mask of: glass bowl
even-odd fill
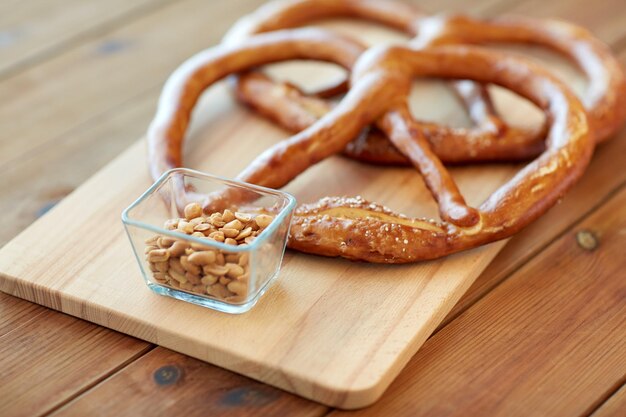
[[[251,308],[277,277],[283,257],[296,198],[287,193],[202,173],[197,171],[181,168],[167,171],[141,196],[122,213],[122,219],[144,279],[149,288],[156,293],[228,313],[243,313]],[[208,197],[220,202],[220,208],[208,213],[201,211],[200,206]],[[214,196],[241,195],[235,206],[227,199],[222,201]]]

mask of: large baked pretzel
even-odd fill
[[[267,4],[235,25],[226,38],[227,42],[240,39],[251,33],[301,25],[323,17],[352,16],[383,23],[411,34],[417,34],[412,43],[416,48],[449,43],[517,43],[538,45],[555,50],[574,62],[587,76],[590,83],[582,100],[590,113],[590,122],[597,141],[606,140],[621,126],[626,118],[626,81],[621,67],[608,48],[587,31],[577,26],[557,21],[515,18],[501,18],[485,21],[458,16],[426,16],[401,3],[376,0],[298,0],[290,2],[280,1]],[[506,126],[495,114],[492,103],[485,90],[474,83],[462,81],[454,85],[473,119],[479,123],[477,128],[471,129],[450,128],[432,123],[421,122],[416,126],[431,144],[435,153],[445,162],[458,162],[526,159],[539,153],[543,148],[543,134]],[[320,98],[306,95],[293,85],[276,83],[262,73],[254,72],[240,76],[237,92],[240,99],[291,131],[297,132],[309,126],[331,108],[331,104]],[[401,153],[377,130],[373,130],[367,135],[362,135],[347,146],[345,153],[354,158],[376,163],[406,164],[410,161]]]
[[[589,134],[585,111],[578,99],[563,84],[537,65],[522,59],[473,47],[451,46],[418,51],[405,47],[372,48],[363,54],[353,69],[350,90],[334,109],[307,129],[275,145],[256,158],[237,178],[244,181],[274,188],[281,188],[309,167],[329,156],[338,153],[366,126],[382,118],[384,123],[394,123],[394,116],[403,113],[413,77],[435,77],[472,80],[499,85],[525,97],[545,111],[551,124],[543,153],[487,199],[478,209],[478,222],[470,227],[459,227],[449,223],[410,218],[359,198],[325,198],[316,204],[302,206],[295,212],[288,246],[305,252],[374,262],[399,263],[436,258],[510,236],[535,219],[553,205],[582,174],[593,152],[594,142]],[[152,173],[155,177],[168,168],[182,165],[181,148],[191,111],[200,94],[213,83],[229,74],[246,70],[258,65],[298,58],[332,60],[336,58],[322,38],[318,43],[305,39],[299,30],[258,35],[239,45],[218,46],[197,55],[182,65],[166,83],[159,104],[159,109],[148,133]],[[416,146],[406,135],[407,146]],[[210,198],[204,206],[211,207]]]
[[[352,67],[357,58],[364,52],[365,47],[353,40],[327,31],[311,29],[301,30],[279,31],[256,37],[250,42],[246,41],[241,47],[227,46],[202,52],[188,61],[171,76],[160,101],[159,111],[149,133],[151,160],[159,162],[151,165],[153,177],[158,178],[163,171],[182,165],[181,145],[189,119],[189,114],[202,90],[185,88],[184,84],[197,77],[208,82],[221,73],[216,73],[216,67],[199,68],[197,62],[202,62],[216,56],[224,56],[219,60],[220,68],[228,74],[232,73],[232,51],[236,51],[237,60],[246,64],[244,68],[289,59],[314,59],[332,62],[348,69]],[[475,209],[468,207],[450,175],[432,152],[427,142],[421,137],[417,137],[413,140],[407,140],[412,119],[407,111],[402,114],[398,113],[394,116],[397,120],[383,127],[398,146],[403,147],[422,175],[433,196],[439,204],[440,216],[444,219],[458,225],[467,226],[475,224],[478,220],[478,214]],[[171,99],[174,94],[185,94],[176,100]],[[167,135],[169,141],[154,140]],[[170,118],[179,115],[176,123],[172,123]],[[180,201],[186,198],[181,187]],[[176,113],[171,106],[179,106]],[[411,145],[403,146],[403,142]]]

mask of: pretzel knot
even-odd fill
[[[259,156],[237,177],[241,180],[273,188],[280,188],[311,166],[327,157],[338,153],[368,125],[380,121],[382,126],[394,125],[397,133],[392,140],[420,166],[430,188],[440,205],[443,221],[435,222],[404,216],[358,198],[325,198],[317,203],[300,207],[295,213],[288,246],[304,252],[380,263],[401,263],[436,258],[510,236],[535,219],[552,206],[581,175],[589,162],[595,143],[589,132],[585,110],[577,98],[563,84],[537,65],[523,59],[474,47],[450,46],[421,50],[408,47],[374,47],[361,54],[353,41],[321,30],[295,30],[273,32],[252,37],[242,44],[218,46],[197,55],[182,65],[167,82],[162,94],[157,114],[148,132],[150,159],[153,176],[158,176],[167,169],[182,165],[181,148],[191,111],[202,91],[229,74],[244,71],[263,64],[292,59],[314,59],[335,62],[348,68],[351,64],[344,53],[351,50],[360,57],[353,67],[350,90],[335,108],[305,130],[275,145]],[[434,77],[471,80],[499,85],[523,96],[545,111],[551,123],[544,152],[495,192],[477,209],[467,207],[451,179],[427,144],[415,142],[408,133],[412,119],[405,106],[411,82],[416,77]],[[238,195],[223,196],[235,200]]]
[[[584,29],[572,24],[553,20],[510,17],[481,20],[458,15],[427,15],[409,5],[393,1],[361,0],[294,0],[270,2],[238,22],[225,37],[225,42],[240,42],[252,34],[300,26],[325,18],[348,17],[372,21],[404,32],[413,38],[410,42],[415,49],[447,44],[527,44],[546,47],[562,55],[582,70],[589,82],[582,101],[587,109],[591,129],[598,143],[612,136],[626,121],[626,79],[619,63],[604,44]],[[545,129],[528,129],[509,126],[498,116],[485,86],[466,80],[451,83],[475,124],[474,128],[453,128],[423,121],[411,122],[417,135],[423,136],[430,144],[435,154],[444,162],[457,163],[481,161],[503,161],[524,160],[536,156],[544,150]],[[333,105],[322,98],[345,91],[346,85],[342,83],[311,96],[304,93],[293,85],[274,81],[262,73],[255,71],[239,75],[236,90],[239,100],[293,132],[299,132],[309,126],[331,109]],[[379,124],[347,144],[343,154],[352,158],[370,163],[406,165],[414,162],[386,138],[394,134],[390,125],[386,129]]]

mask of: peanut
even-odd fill
[[[218,281],[218,277],[217,277],[213,275],[206,275],[201,278],[201,283],[204,285],[210,285],[214,284]]]
[[[199,266],[192,263],[188,260],[188,256],[183,256],[181,257],[180,258],[180,262],[185,270],[192,273],[193,274],[199,275],[201,271],[201,269]]]
[[[147,255],[147,260],[150,262],[163,262],[168,260],[169,258],[169,253],[167,250],[163,249],[157,249],[150,251]]]
[[[235,229],[239,231],[243,229],[244,226],[239,220],[235,219],[230,222],[226,223],[223,227],[225,229]]]
[[[256,216],[255,219],[256,224],[262,229],[263,229],[270,225],[274,218],[273,216],[262,214]]]
[[[245,273],[243,267],[237,264],[231,263],[229,263],[224,266],[228,269],[226,273],[226,276],[230,278],[237,278]]]
[[[234,217],[243,223],[247,223],[251,221],[252,219],[252,215],[247,213],[236,212],[234,215]]]
[[[170,269],[174,270],[181,274],[185,274],[185,270],[181,263],[179,258],[170,258],[169,263]]]
[[[202,207],[197,203],[191,203],[184,207],[184,214],[186,219],[189,220],[199,217],[202,215]]]
[[[177,240],[168,250],[169,253],[171,257],[178,257],[182,256],[185,252],[185,251],[189,246],[190,245],[186,242],[181,240]]]
[[[188,261],[196,265],[203,265],[214,264],[216,260],[216,256],[215,252],[211,251],[203,251],[199,252],[196,252],[188,256]]]
[[[240,230],[233,228],[229,228],[225,227],[221,229],[221,231],[225,237],[226,238],[234,238],[240,234]]]
[[[157,242],[158,246],[162,249],[166,249],[170,247],[174,244],[176,240],[173,238],[164,236],[159,238]]]
[[[247,286],[245,283],[237,281],[231,281],[231,282],[227,284],[227,286],[228,290],[238,295],[242,295],[246,294],[247,290]]]
[[[251,227],[248,227],[244,229],[234,238],[239,241],[246,238],[250,236],[251,236],[253,231]]]
[[[203,271],[205,274],[209,274],[218,276],[222,276],[226,274],[228,272],[228,268],[224,266],[216,265],[207,265],[203,267]]]
[[[227,209],[223,212],[222,216],[222,220],[227,223],[233,221],[236,217],[231,210]]]
[[[178,231],[186,234],[190,234],[193,233],[193,225],[185,221],[179,221],[177,229]]]
[[[210,246],[160,235],[156,235],[146,240],[145,256],[155,281],[173,287],[200,294],[204,294],[230,302],[242,302],[247,297],[250,274],[250,253],[235,253],[215,249]],[[267,214],[254,215],[227,209],[222,212],[215,212],[205,217],[199,203],[191,203],[184,208],[184,218],[166,220],[164,224],[165,229],[178,231],[197,238],[221,242],[234,246],[244,247],[254,242],[257,236],[273,221],[274,217]]]

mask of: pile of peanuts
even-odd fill
[[[246,299],[248,292],[250,270],[248,253],[232,253],[196,243],[161,235],[156,235],[146,240],[145,256],[154,279],[161,284],[231,302],[240,302]],[[273,220],[273,216],[266,214],[251,214],[228,210],[213,213],[209,216],[205,216],[199,203],[191,203],[184,208],[184,218],[169,219],[165,223],[165,228],[203,239],[216,241],[235,246],[249,245]]]

